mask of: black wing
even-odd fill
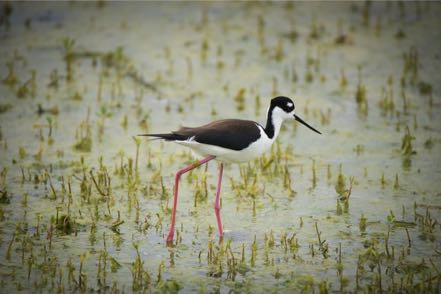
[[[260,130],[255,122],[246,120],[230,119],[226,119],[213,122],[203,126],[194,128],[187,127],[183,127],[176,131],[165,134],[146,134],[142,136],[150,136],[172,141],[184,141],[193,138],[193,140],[199,143],[217,146],[234,150],[240,150],[244,149],[260,138]]]

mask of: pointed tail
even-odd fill
[[[154,138],[150,140],[163,139],[167,141],[170,141],[179,140],[180,138],[181,137],[173,133],[165,133],[163,134],[140,134],[137,136],[143,136],[152,137]]]

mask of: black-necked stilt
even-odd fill
[[[180,170],[176,173],[174,189],[174,198],[170,230],[167,238],[167,242],[172,242],[174,235],[179,180],[181,175],[213,159],[219,160],[219,175],[214,208],[220,237],[224,236],[220,214],[220,194],[223,169],[223,162],[231,162],[238,163],[252,160],[267,151],[274,142],[278,135],[282,124],[285,119],[295,119],[317,133],[322,134],[308,124],[295,114],[295,107],[294,102],[289,98],[280,96],[272,99],[267,115],[267,122],[265,128],[258,123],[250,120],[230,119],[218,120],[203,126],[193,128],[187,127],[183,127],[178,130],[170,133],[160,134],[145,134],[140,136],[149,136],[176,142],[182,145],[189,147],[204,158]]]

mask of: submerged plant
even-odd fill
[[[8,74],[2,81],[3,84],[13,87],[14,86],[19,82],[16,74],[14,70],[14,64],[11,62],[9,62],[8,64],[7,62]]]
[[[320,231],[319,231],[317,222],[315,222],[315,228],[317,236],[319,247],[319,249],[322,254],[323,258],[328,258],[329,256],[328,249],[329,251],[328,242],[327,244],[326,240],[322,240],[321,236],[322,232]]]
[[[401,150],[403,155],[405,156],[409,156],[416,153],[417,152],[413,149],[412,142],[414,139],[415,141],[415,137],[411,135],[410,130],[408,126],[406,126],[406,132],[402,138]]]
[[[349,211],[349,200],[352,193],[352,190],[354,181],[354,177],[350,177],[349,180],[349,188],[340,193],[339,197],[337,200],[337,215],[339,215],[343,213],[348,213]]]
[[[73,67],[72,67],[74,59],[74,53],[73,48],[75,44],[75,40],[71,38],[67,37],[63,39],[64,59],[64,60],[66,64],[66,80],[68,81],[72,81],[73,77]]]
[[[86,152],[90,152],[92,148],[92,143],[91,126],[89,122],[89,109],[88,111],[86,119],[86,120],[81,122],[78,129],[77,130],[76,137],[77,141],[74,146],[75,149],[79,151]]]
[[[245,108],[245,92],[246,92],[245,88],[241,88],[237,93],[234,98],[234,99],[236,103],[236,109],[239,111],[243,111]]]
[[[367,225],[367,219],[363,214],[360,216],[359,223],[359,228],[361,233],[365,233]]]
[[[74,223],[68,215],[58,215],[56,219],[56,229],[66,235],[71,234],[73,231],[74,233]]]
[[[419,66],[419,57],[417,49],[415,47],[411,47],[408,52],[404,53],[403,56],[403,80],[406,80],[408,75],[410,75],[410,82],[413,86],[415,84],[418,78]]]
[[[355,99],[357,103],[358,109],[363,114],[367,115],[368,110],[367,93],[366,86],[363,84],[361,74],[361,66],[359,66],[358,69],[358,82],[355,95]]]
[[[342,166],[340,163],[339,169],[339,173],[337,177],[337,182],[335,186],[335,189],[338,194],[341,195],[343,194],[346,188],[345,177],[342,172]]]

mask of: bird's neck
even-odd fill
[[[283,118],[278,115],[275,115],[273,112],[274,109],[269,108],[267,116],[267,121],[265,129],[265,132],[269,139],[274,140],[275,140],[278,135],[280,131],[281,126],[283,122]]]

